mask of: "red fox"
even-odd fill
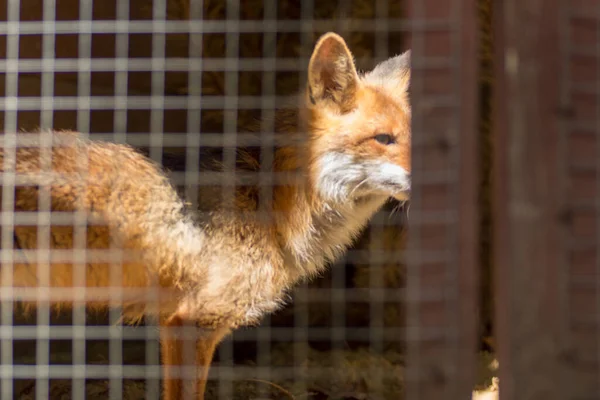
[[[266,166],[250,151],[238,151],[236,169],[280,173],[286,181],[273,184],[271,193],[264,195],[258,185],[232,186],[229,203],[221,185],[200,187],[198,206],[190,207],[176,191],[163,169],[129,146],[88,140],[73,132],[39,132],[34,143],[11,150],[4,146],[0,155],[4,184],[11,175],[15,180],[14,209],[17,213],[50,211],[54,214],[84,212],[87,223],[83,235],[77,233],[72,221],[62,224],[46,222],[47,229],[15,223],[14,235],[17,247],[31,256],[0,267],[0,290],[18,288],[15,295],[43,289],[48,298],[21,297],[25,308],[45,301],[54,307],[69,306],[77,294],[88,297],[78,299],[92,307],[106,307],[114,303],[118,292],[125,322],[133,323],[145,315],[157,316],[161,326],[161,348],[165,399],[204,398],[207,373],[217,344],[235,328],[258,323],[261,317],[279,308],[295,283],[318,274],[350,245],[371,217],[391,197],[406,201],[410,195],[411,113],[409,102],[410,52],[388,59],[369,72],[359,75],[344,39],[335,33],[326,33],[317,41],[308,66],[307,89],[301,93],[301,106],[293,112],[281,110],[274,120],[276,135],[301,138],[292,144],[277,146],[272,160]],[[72,259],[79,240],[88,249],[81,268]],[[197,335],[188,340],[180,327],[192,323]],[[118,250],[121,259],[102,258],[107,249]],[[31,250],[52,250],[48,259]],[[190,339],[194,344],[192,355],[183,349]],[[149,296],[150,288],[157,288],[158,296]],[[45,137],[51,145],[39,147]],[[182,373],[193,367],[192,377]],[[217,170],[228,172],[224,162]]]

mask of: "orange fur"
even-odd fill
[[[305,105],[298,110],[278,110],[274,126],[280,137],[297,143],[277,146],[273,162],[265,170],[287,175],[285,183],[275,183],[272,193],[265,194],[258,185],[247,184],[235,187],[233,201],[227,202],[219,186],[200,187],[198,208],[192,209],[179,197],[161,168],[128,146],[85,140],[74,132],[39,132],[29,147],[0,151],[2,173],[17,173],[14,212],[84,212],[86,224],[82,235],[70,222],[52,224],[46,229],[15,223],[16,247],[26,255],[10,266],[0,267],[0,290],[10,285],[21,290],[45,287],[43,276],[48,274],[49,300],[55,307],[68,306],[72,297],[82,292],[74,277],[83,267],[69,260],[78,243],[88,249],[82,284],[90,294],[85,300],[89,306],[106,307],[117,298],[124,308],[124,319],[131,323],[150,313],[160,319],[166,399],[179,399],[190,392],[202,400],[208,369],[216,346],[231,329],[259,322],[261,317],[283,305],[287,290],[300,280],[318,274],[352,243],[366,223],[390,196],[407,196],[410,168],[410,109],[407,96],[408,67],[394,61],[361,76],[356,72],[351,54],[342,38],[329,32],[316,45],[309,66]],[[192,340],[197,356],[190,362],[202,368],[193,383],[176,376],[178,366],[188,363],[182,337],[171,331],[189,322],[198,326],[201,334]],[[236,170],[251,172],[261,168],[260,157],[252,149],[238,150]],[[46,243],[52,251],[49,259],[31,252]],[[47,151],[36,147],[48,136],[53,144]],[[391,142],[384,145],[375,138],[381,134],[388,134]],[[230,167],[223,164],[214,170],[224,172]],[[43,193],[48,192],[49,204],[45,204]],[[119,253],[122,260],[107,257]],[[25,304],[36,305],[27,297]]]

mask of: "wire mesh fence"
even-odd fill
[[[116,398],[219,398],[416,399],[467,398],[477,382],[481,292],[493,289],[495,312],[493,322],[503,399],[598,398],[597,154],[598,106],[598,6],[592,2],[439,1],[127,0],[7,0],[0,3],[0,117],[3,127],[0,292],[0,399]],[[481,20],[475,15],[481,4],[494,5],[493,106],[493,199],[482,199],[482,110],[490,95],[478,88]],[[482,235],[479,218],[493,204],[494,281],[480,268]]]
[[[462,12],[463,2],[447,3],[442,14],[427,14],[420,3],[373,0],[328,2],[259,0],[246,1],[124,0],[104,1],[8,0],[0,3],[0,73],[2,136],[1,399],[118,398],[193,398],[205,390],[196,380],[208,371],[207,398],[397,398],[405,392],[404,374],[406,276],[403,247],[406,211],[401,200],[387,201],[360,236],[357,229],[387,195],[397,194],[398,178],[410,170],[410,113],[407,109],[407,63],[371,80],[372,93],[353,81],[351,63],[336,65],[332,58],[346,55],[339,42],[325,42],[322,52],[316,52],[317,39],[330,30],[342,35],[360,70],[367,71],[409,48],[408,36],[438,31],[449,48],[429,50],[429,39],[413,41],[418,60],[415,66],[416,131],[428,131],[427,100],[448,112],[472,106],[473,89],[456,104],[452,96],[464,89],[453,80],[468,79],[460,57],[473,67],[473,47],[462,47],[459,25],[474,18]],[[405,172],[393,174],[379,164],[380,186],[351,173],[356,166],[339,154],[356,149],[358,158],[376,153],[380,164],[388,152],[380,140],[392,140],[398,150],[386,159]],[[438,173],[416,169],[415,174],[443,191],[458,178],[460,152],[471,152],[472,142],[450,144]],[[410,221],[417,225],[439,211],[428,210],[426,191],[416,186]],[[450,268],[458,254],[435,260],[456,243],[447,242],[430,254],[439,274],[457,277]],[[444,319],[472,297],[470,292],[457,300],[455,291],[437,299],[449,302]],[[453,135],[470,126],[471,114],[448,120]],[[369,135],[380,135],[361,150],[363,124],[382,121]],[[456,208],[445,213],[447,238],[459,228]],[[347,102],[356,102],[367,116],[348,124]],[[311,191],[322,190],[343,198],[322,205]],[[446,92],[427,93],[427,76],[439,79]],[[416,283],[426,260],[419,256],[408,273]],[[220,342],[220,328],[247,324],[251,327],[235,330]],[[317,174],[328,166],[315,162],[332,161],[331,182]],[[429,157],[417,146],[413,159],[423,166]],[[332,70],[351,81],[343,92],[344,81],[327,79]],[[353,236],[359,236],[348,252],[334,258]],[[419,352],[412,353],[416,366],[430,360]],[[315,58],[315,81],[310,81],[309,57]],[[79,138],[49,131],[79,131]],[[409,338],[416,343],[424,333],[416,329]],[[449,202],[457,208],[465,199],[462,194]],[[415,257],[426,244],[417,242],[412,247]],[[422,300],[418,284],[410,297]],[[444,340],[462,340],[449,331]],[[446,327],[444,322],[432,328],[439,333]],[[336,260],[330,269],[322,268],[331,258]],[[321,277],[304,284],[301,277]],[[473,267],[467,256],[466,273]],[[288,303],[270,316],[280,303]]]

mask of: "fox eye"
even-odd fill
[[[378,134],[374,136],[374,139],[378,142],[384,145],[389,145],[393,143],[394,143],[394,138],[389,134]]]

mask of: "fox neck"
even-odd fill
[[[347,203],[331,202],[313,198],[310,192],[299,192],[296,197],[297,201],[294,209],[287,213],[283,213],[278,219],[278,231],[282,239],[281,246],[286,259],[286,264],[293,269],[291,273],[299,279],[316,275],[323,272],[328,263],[332,262],[342,255],[357,237],[372,216],[386,201],[386,197],[367,197],[355,200]]]

